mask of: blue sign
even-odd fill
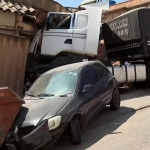
[[[116,3],[116,1],[112,0],[109,1],[109,6],[115,5]]]

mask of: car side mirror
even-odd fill
[[[83,89],[83,92],[88,92],[93,90],[94,88],[94,86],[92,85],[85,85]]]

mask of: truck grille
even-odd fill
[[[30,126],[26,127],[20,128],[19,127],[18,132],[19,137],[21,137],[25,136],[30,133],[34,130],[34,126]]]

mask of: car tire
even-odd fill
[[[112,98],[110,105],[111,109],[114,110],[118,110],[120,107],[121,101],[120,94],[118,90],[119,89],[115,89],[113,93]]]
[[[72,144],[80,144],[81,142],[81,130],[79,122],[77,118],[73,118],[70,123],[70,128],[71,136],[71,140]]]

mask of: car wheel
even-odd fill
[[[117,90],[119,89],[115,89],[113,93],[112,99],[110,105],[111,109],[116,110],[118,110],[120,107],[121,100],[119,91]]]
[[[81,142],[81,131],[79,122],[77,118],[73,118],[70,123],[70,128],[71,136],[71,140],[73,144],[80,144]]]

